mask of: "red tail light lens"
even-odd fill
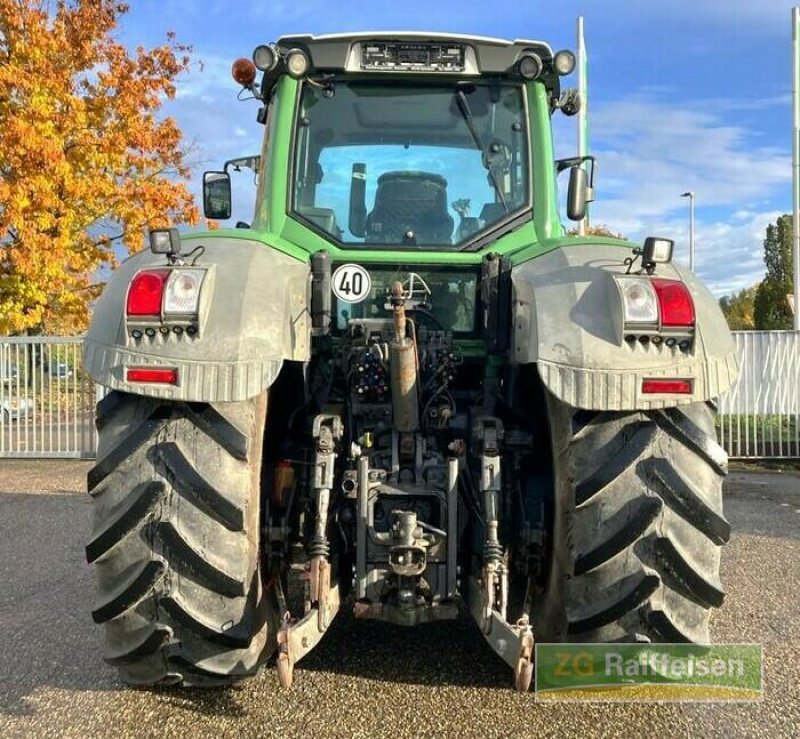
[[[126,378],[128,382],[156,383],[177,385],[178,375],[178,370],[173,368],[128,368]]]
[[[157,316],[161,315],[162,300],[165,284],[171,270],[163,269],[139,272],[132,281],[128,291],[127,302],[127,315],[132,316]]]
[[[692,394],[692,381],[689,379],[671,379],[667,380],[655,379],[647,379],[642,381],[642,393],[651,394]]]
[[[658,279],[653,279],[652,284],[656,292],[660,309],[661,325],[668,327],[686,327],[695,325],[695,311],[693,301],[688,289],[684,283],[678,281]]]

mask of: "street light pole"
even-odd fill
[[[793,181],[792,185],[793,195],[793,260],[794,304],[793,327],[795,331],[800,331],[800,8],[794,7],[792,11],[793,82],[792,86],[793,110],[792,135]]]
[[[694,202],[695,194],[693,191],[689,191],[682,194],[681,197],[688,197],[689,199],[690,210],[689,227],[689,267],[690,271],[694,272],[694,227],[695,223],[694,210]]]
[[[584,37],[584,17],[580,15],[577,19],[577,58],[578,86],[581,102],[577,117],[578,156],[582,157],[588,155],[588,101],[587,78],[587,61]],[[578,235],[585,235],[589,217],[585,215],[578,223]]]

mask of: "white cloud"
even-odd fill
[[[766,226],[778,217],[780,202],[789,199],[791,180],[791,152],[773,146],[755,145],[758,133],[728,122],[724,108],[713,113],[684,103],[680,105],[639,96],[598,103],[590,112],[592,152],[598,157],[597,201],[592,207],[592,220],[639,242],[647,235],[660,235],[676,239],[676,260],[688,262],[688,207],[681,193],[692,189],[696,194],[696,270],[719,295],[757,282],[764,275],[762,243]],[[560,155],[574,151],[574,134],[559,123],[567,141]]]
[[[597,202],[592,205],[592,223],[605,225],[638,242],[648,235],[659,235],[676,239],[676,261],[688,263],[688,206],[680,194],[690,189],[696,192],[695,269],[718,296],[753,284],[764,277],[763,244],[766,227],[789,208],[791,189],[791,152],[786,149],[760,144],[760,132],[728,122],[736,103],[697,107],[683,102],[679,104],[639,96],[599,103],[590,110],[591,150],[599,158],[596,185]],[[559,157],[575,152],[574,119],[555,121]]]
[[[791,181],[790,152],[771,146],[754,146],[752,133],[741,126],[727,124],[717,115],[702,110],[641,98],[630,98],[607,104],[600,104],[592,112],[592,136],[606,172],[610,172],[612,186],[606,190],[611,199],[610,208],[628,206],[623,202],[614,202],[619,195],[629,195],[631,190],[636,193],[636,210],[643,215],[656,215],[677,207],[680,193],[689,190],[696,191],[698,206],[729,206],[773,195],[778,187]],[[617,182],[624,182],[620,188],[615,187]]]
[[[734,223],[720,221],[699,224],[695,236],[695,250],[696,272],[717,295],[727,294],[749,286],[761,280],[764,274],[763,243],[767,226],[782,215],[782,211],[770,211],[751,215],[747,220]],[[683,248],[682,253],[686,255],[688,248],[688,226],[685,219],[676,231],[678,242]]]

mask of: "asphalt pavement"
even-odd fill
[[[800,474],[732,472],[727,484],[726,513],[735,531],[723,558],[722,575],[728,594],[724,607],[714,615],[715,641],[756,642],[764,645],[765,695],[759,703],[544,704],[512,690],[510,673],[468,619],[409,629],[339,617],[318,649],[296,667],[294,688],[282,690],[272,669],[242,686],[222,691],[128,689],[119,683],[115,671],[98,656],[102,630],[90,621],[94,582],[82,550],[89,533],[89,498],[83,491],[88,463],[57,461],[0,461],[0,635],[0,737],[192,737],[314,737],[564,737],[795,737],[800,735]]]

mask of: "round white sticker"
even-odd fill
[[[371,281],[369,273],[362,266],[355,264],[346,264],[338,267],[332,275],[332,288],[335,295],[339,300],[351,303],[357,303],[362,301],[370,295]]]

